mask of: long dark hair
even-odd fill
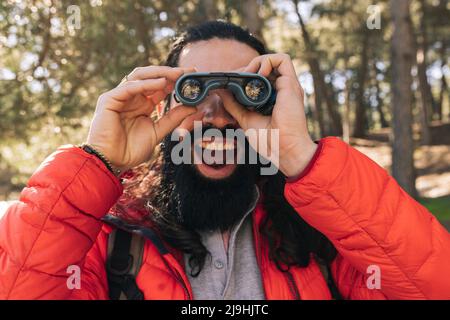
[[[280,173],[273,176],[265,177],[265,181],[262,181],[263,205],[266,215],[260,227],[260,232],[268,240],[270,257],[281,271],[287,271],[290,266],[307,267],[312,254],[324,263],[330,263],[336,255],[336,249],[326,237],[305,222],[284,197],[285,177]],[[141,218],[142,223],[148,222],[155,227],[166,242],[173,247],[191,255],[189,261],[194,277],[202,270],[208,253],[197,232],[186,229],[177,222],[174,215],[167,206],[173,191],[173,185],[168,181],[164,181],[164,163],[171,159],[162,159],[162,151],[157,160],[136,169],[134,178],[130,179],[129,186],[125,188],[124,200],[117,203],[115,212],[125,218],[129,218],[130,212],[136,212],[141,205],[145,204],[150,213],[146,216]],[[247,31],[236,25],[222,21],[210,21],[189,28],[176,38],[169,53],[165,65],[174,67],[178,66],[180,53],[187,44],[202,41],[206,41],[214,38],[235,40],[246,44],[262,55],[267,53],[264,44]]]

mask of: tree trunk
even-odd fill
[[[214,20],[218,18],[218,11],[217,6],[214,0],[200,0],[199,2],[196,22],[200,23],[209,20]]]
[[[324,74],[320,67],[315,50],[315,49],[298,8],[298,0],[292,0],[296,8],[296,12],[302,32],[302,37],[305,43],[305,45],[309,53],[306,58],[313,78],[315,90],[317,90],[314,95],[321,95],[324,99],[325,104],[331,120],[331,125],[328,131],[321,133],[328,135],[342,135],[342,124],[340,115],[336,108],[333,96],[325,81]]]
[[[260,7],[257,0],[247,0],[242,2],[242,15],[243,21],[242,25],[246,26],[250,32],[263,42],[263,36],[262,31],[264,24],[263,20],[259,14],[260,10]]]
[[[418,76],[421,100],[421,109],[420,116],[422,133],[421,138],[421,144],[430,144],[431,140],[431,136],[429,126],[429,122],[432,118],[431,114],[435,110],[431,87],[429,84],[426,72],[427,72],[427,58],[428,47],[427,34],[425,22],[426,12],[426,6],[424,0],[420,0],[422,13],[420,24],[419,38],[416,44],[417,51],[416,58],[418,70]]]
[[[386,119],[385,115],[383,111],[383,100],[381,96],[381,92],[380,83],[377,78],[378,70],[376,66],[376,62],[374,62],[374,77],[376,92],[376,104],[377,111],[379,115],[380,123],[382,128],[386,128],[390,126],[389,125]]]
[[[355,122],[353,134],[354,137],[359,137],[361,138],[365,136],[368,124],[366,105],[365,99],[364,98],[365,86],[367,78],[368,68],[368,63],[369,37],[369,33],[366,31],[363,34],[362,45],[361,58],[360,56],[361,64],[359,70],[358,78],[358,82],[359,86],[356,93],[356,109]],[[364,31],[369,29],[364,28]]]
[[[343,140],[348,143],[350,142],[350,132],[351,128],[350,127],[351,99],[351,82],[350,78],[347,77],[346,72],[348,69],[348,59],[345,58],[344,65],[345,87],[344,93],[345,95],[344,112],[342,121],[343,125]],[[347,57],[347,47],[345,39],[344,40],[344,57]]]
[[[151,40],[153,36],[153,28],[146,24],[146,15],[144,11],[145,5],[142,0],[135,3],[134,7],[135,27],[136,25],[137,34],[144,48],[144,53],[142,59],[141,65],[144,66],[149,65],[151,62],[152,51],[151,53],[152,44]]]
[[[305,110],[307,118],[308,126],[311,137],[314,141],[320,140],[321,136],[318,115],[319,114],[316,110],[316,105],[314,101],[311,101],[315,98],[314,95],[309,95],[305,93]]]
[[[345,101],[343,105],[342,130],[343,132],[342,137],[345,142],[348,143],[350,142],[351,128],[350,120],[351,106],[351,79],[347,75],[347,71],[349,70],[348,47],[347,36],[349,36],[345,27],[344,20],[341,16],[339,26],[342,31],[343,61],[344,68],[343,73],[345,80],[345,90],[344,88]],[[340,5],[340,9],[343,12],[347,12],[348,8],[348,2],[345,0],[341,0]]]
[[[412,133],[412,93],[411,86],[412,82],[411,69],[414,58],[414,53],[412,39],[412,30],[409,10],[410,6],[410,0],[390,0],[390,7],[394,30],[391,42],[392,66],[393,118],[393,143],[392,166],[392,174],[402,188],[412,196],[416,196],[415,179],[415,172],[413,158],[414,147]]]
[[[446,65],[446,41],[442,41],[442,46],[440,50],[441,68],[442,77],[441,80],[441,86],[439,95],[439,99],[437,105],[438,119],[442,121],[443,115],[443,106],[445,94],[448,90],[448,85],[447,83],[445,74],[444,69]],[[450,100],[449,98],[449,102],[450,104]],[[450,113],[449,116],[450,118]]]
[[[321,138],[327,135],[326,130],[324,123],[322,108],[322,102],[321,95],[317,93],[321,91],[320,90],[317,85],[315,81],[313,81],[314,89],[314,100],[315,104],[314,109],[314,115],[313,117],[317,120],[319,128],[319,135]]]
[[[345,93],[344,113],[342,121],[343,125],[343,140],[348,143],[350,142],[350,121],[351,103],[350,99],[351,95],[351,81],[346,76],[345,86],[345,90],[344,95]],[[345,65],[344,69],[347,70],[347,63],[345,63]]]

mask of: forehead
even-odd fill
[[[180,67],[196,67],[199,72],[216,71],[226,71],[235,70],[248,65],[251,60],[259,55],[258,52],[248,45],[244,43],[235,40],[214,38],[210,40],[197,42],[189,44],[183,49],[180,55],[179,64]]]

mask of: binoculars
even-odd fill
[[[231,91],[238,102],[245,107],[250,110],[258,112],[264,115],[270,115],[275,104],[276,96],[276,92],[269,80],[259,74],[249,73],[217,72],[209,73],[194,73],[186,74],[179,78],[175,85],[175,100],[187,106],[197,106],[204,100],[210,90],[219,89],[227,89]]]

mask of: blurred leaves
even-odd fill
[[[318,111],[323,116],[324,126],[329,126],[332,120],[326,110],[314,109],[314,89],[307,60],[310,55],[317,57],[338,112],[343,116],[346,112],[344,107],[348,99],[349,117],[353,122],[358,89],[362,85],[358,77],[363,63],[370,64],[368,79],[362,91],[368,119],[367,130],[381,127],[377,110],[381,109],[389,120],[390,86],[390,54],[388,44],[391,34],[386,0],[376,1],[381,8],[382,29],[368,31],[366,27],[367,8],[373,1],[313,0],[299,2],[315,51],[308,50],[302,39],[293,1],[283,0],[188,0],[142,0],[130,1],[108,0],[2,0],[0,4],[0,168],[1,184],[19,188],[44,157],[61,144],[83,142],[99,95],[117,85],[124,76],[139,66],[163,63],[173,36],[188,25],[219,18],[240,24],[262,39],[271,50],[288,52],[294,59],[298,73],[307,94],[307,110],[310,129],[316,139],[322,135],[317,124]],[[429,50],[430,82],[436,98],[444,93],[440,80],[434,77],[440,71],[448,77],[448,39],[450,19],[447,0],[426,0]],[[361,60],[364,37],[370,37],[370,48],[367,62]],[[417,0],[413,0],[413,22],[418,26],[421,7]],[[79,27],[72,25],[79,18]]]

